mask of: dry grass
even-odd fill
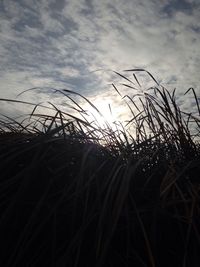
[[[114,88],[128,106],[133,116],[127,123],[127,127],[132,124],[135,130],[134,136],[125,129],[114,131],[107,123],[104,129],[100,128],[97,121],[89,123],[84,111],[71,96],[78,95],[86,100],[96,111],[100,112],[90,101],[79,94],[66,90],[57,92],[67,97],[73,104],[73,110],[78,112],[79,116],[63,112],[51,104],[54,115],[38,114],[36,105],[28,119],[20,123],[10,118],[1,119],[0,138],[0,208],[1,214],[0,221],[1,251],[0,262],[2,266],[141,266],[179,266],[183,267],[199,266],[200,262],[200,216],[200,145],[195,140],[199,138],[200,114],[198,99],[194,90],[193,92],[197,107],[197,115],[182,112],[176,101],[176,91],[171,92],[160,86],[152,75],[148,73],[157,85],[144,94],[137,91],[138,103],[129,96],[123,96],[113,83]],[[124,87],[130,87],[132,81],[123,75],[116,72],[124,81]],[[196,125],[198,132],[194,137],[190,124]],[[145,70],[132,70],[135,81],[140,85],[136,75],[137,71]],[[16,100],[8,101],[21,102]]]

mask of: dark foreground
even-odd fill
[[[86,142],[84,143],[73,139],[51,138],[41,136],[6,134],[0,137],[0,242],[0,266],[56,266],[60,267],[101,266],[152,266],[200,267],[200,158],[199,148],[193,154],[173,156],[174,148],[166,147],[160,144],[148,144],[147,148],[141,145],[142,149],[137,148],[129,152],[129,156],[117,155],[108,149]],[[136,149],[144,154],[136,153]]]

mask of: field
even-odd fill
[[[104,129],[98,126],[98,121],[90,123],[85,119],[84,110],[74,101],[74,106],[82,117],[69,114],[60,110],[52,104],[53,115],[38,114],[36,106],[27,120],[21,122],[5,117],[0,122],[0,246],[0,266],[39,266],[78,267],[82,266],[111,267],[117,266],[156,267],[170,266],[183,267],[195,267],[200,266],[200,138],[200,110],[197,96],[193,88],[188,90],[193,93],[197,114],[183,112],[177,103],[175,90],[169,92],[166,88],[159,86],[153,76],[147,72],[157,85],[141,96],[139,106],[130,96],[127,104],[133,116],[126,125],[134,124],[134,136],[126,130],[112,129],[107,123]],[[124,80],[124,86],[131,87],[131,81],[123,75],[115,73]],[[76,93],[65,90],[61,93],[70,100],[72,95]],[[114,83],[112,89],[121,95]],[[139,82],[135,74],[135,81]],[[196,134],[191,130],[195,128]]]

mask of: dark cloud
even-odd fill
[[[66,5],[67,1],[66,0],[62,0],[56,1],[58,0],[52,0],[54,1],[50,1],[49,5],[49,9],[53,11],[55,13],[59,13],[63,10]]]
[[[26,30],[26,27],[29,27],[33,29],[38,29],[42,28],[42,23],[41,23],[37,14],[31,12],[29,13],[28,13],[22,18],[13,25],[13,29],[17,31],[22,32]]]
[[[166,3],[166,5],[162,8],[162,12],[167,14],[168,16],[172,16],[177,12],[183,12],[188,14],[192,14],[194,7],[194,3],[191,3],[185,0],[171,0]]]
[[[81,12],[82,15],[87,16],[95,13],[95,8],[92,0],[85,0],[85,4],[83,8],[82,8],[80,12]]]

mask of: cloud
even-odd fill
[[[1,61],[0,66],[1,96],[14,97],[19,92],[20,88],[24,89],[36,86],[49,86],[57,88],[66,88],[77,91],[89,97],[104,95],[108,83],[115,79],[110,72],[91,72],[102,68],[120,71],[131,68],[146,68],[160,81],[169,88],[177,87],[179,96],[190,86],[195,87],[199,95],[199,72],[200,64],[199,47],[200,39],[199,35],[200,29],[199,25],[200,5],[198,1],[184,0],[180,6],[180,1],[162,0],[142,1],[136,0],[132,1],[118,0],[111,2],[107,0],[98,1],[94,0],[62,0],[58,1],[52,0],[29,1],[21,0],[17,1],[7,0],[0,3],[0,38],[1,44],[0,51]],[[141,83],[149,85],[149,79],[143,75],[139,76]],[[187,102],[186,108],[190,109],[193,105],[192,101]],[[110,93],[105,96],[111,100],[115,97]],[[34,99],[34,96],[29,94],[29,98]],[[41,91],[37,96],[42,96]]]

